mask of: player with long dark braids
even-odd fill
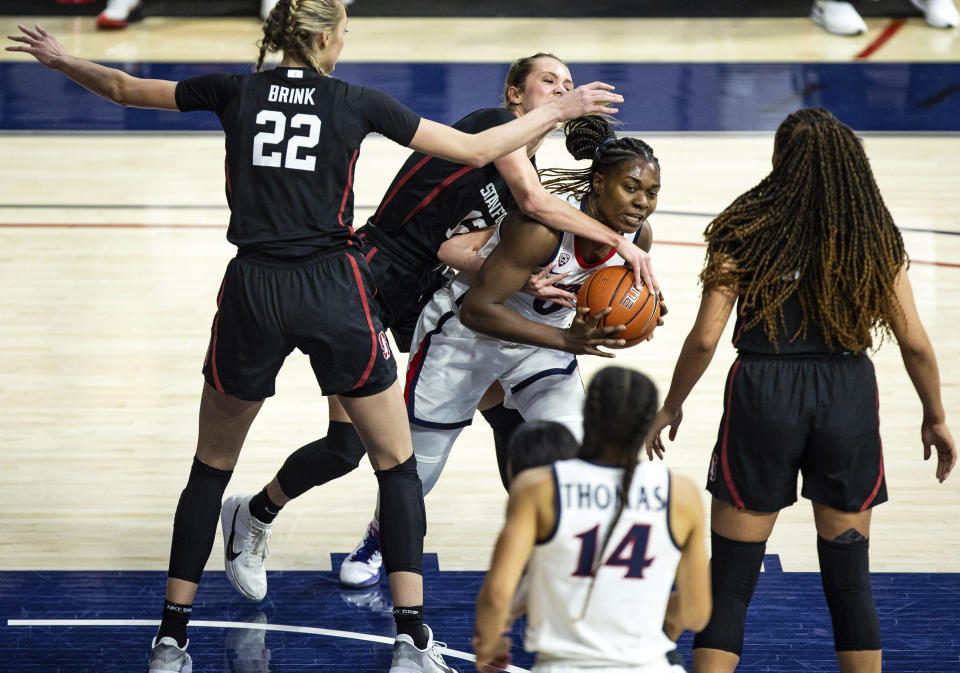
[[[424,119],[381,92],[330,78],[344,45],[347,15],[340,0],[279,0],[266,23],[261,52],[282,50],[284,59],[276,70],[240,75],[208,75],[177,82],[140,78],[69,55],[46,30],[22,28],[10,50],[26,52],[107,100],[129,106],[182,111],[206,110],[217,113],[225,132],[227,193],[232,215],[226,238],[238,247],[238,255],[229,263],[218,298],[204,370],[197,447],[191,471],[177,508],[162,620],[148,662],[148,671],[189,671],[193,665],[187,651],[187,626],[199,580],[215,539],[221,501],[249,428],[264,401],[274,393],[275,378],[286,356],[296,347],[308,354],[322,393],[338,396],[355,425],[374,467],[384,505],[383,527],[384,553],[394,605],[397,629],[392,668],[398,671],[449,671],[423,619],[422,542],[426,527],[421,488],[395,368],[372,297],[371,276],[352,227],[353,174],[362,141],[370,132],[379,132],[397,143],[456,162],[479,166],[537,140],[562,121],[590,112],[604,112],[604,102],[620,100],[600,82],[583,87],[506,124],[471,135]]]
[[[704,541],[704,517],[698,489],[690,479],[671,473],[661,465],[638,461],[643,441],[658,404],[656,386],[640,372],[610,366],[598,372],[589,385],[584,408],[584,442],[576,458],[525,471],[512,482],[505,523],[477,601],[474,643],[478,669],[485,672],[508,665],[510,641],[501,635],[508,623],[511,600],[525,566],[528,578],[526,650],[538,652],[534,671],[557,673],[579,670],[660,673],[684,670],[668,662],[667,655],[675,646],[662,629],[665,619],[679,629],[700,630],[710,616],[709,578]]]
[[[894,337],[923,408],[921,435],[926,460],[937,450],[936,476],[942,483],[955,465],[956,449],[944,417],[936,358],[917,313],[907,273],[909,257],[878,189],[862,144],[853,131],[824,109],[803,109],[788,116],[775,133],[772,172],[715,218],[704,233],[709,247],[702,273],[703,293],[698,317],[681,350],[669,391],[647,438],[647,452],[663,456],[662,430],[669,426],[672,441],[682,419],[682,404],[710,362],[734,305],[738,304],[734,344],[739,354],[728,375],[723,415],[708,474],[708,490],[713,494],[711,518],[714,614],[707,628],[694,639],[694,670],[698,673],[729,673],[735,669],[743,648],[745,615],[758,579],[766,543],[780,510],[796,502],[798,472],[803,474],[802,495],[813,502],[822,584],[833,622],[835,648],[842,673],[878,673],[881,669],[881,637],[869,576],[869,531],[872,508],[887,499],[879,427],[877,387],[873,365],[866,354],[875,336]]]

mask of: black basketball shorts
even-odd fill
[[[384,325],[390,329],[398,349],[405,353],[410,352],[412,338],[422,309],[447,279],[440,267],[424,270],[411,270],[392,257],[387,251],[374,246],[365,253],[377,288],[376,299]]]
[[[848,355],[815,357],[772,357],[741,356],[731,366],[724,393],[724,411],[709,467],[707,489],[717,498],[741,508],[761,512],[776,512],[796,501],[798,471],[803,475],[802,497],[844,511],[857,513],[887,500],[879,426],[877,385],[872,362],[864,355]]]
[[[275,379],[285,358],[296,348],[308,355],[323,395],[369,396],[385,390],[396,380],[396,365],[372,297],[374,286],[370,272],[362,255],[354,249],[339,249],[294,261],[280,260],[255,254],[240,254],[228,264],[217,300],[218,309],[211,328],[211,336],[203,371],[207,383],[219,391],[244,400],[257,401],[273,395]]]

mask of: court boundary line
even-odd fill
[[[210,620],[193,620],[189,623],[192,627],[273,631],[324,636],[392,645],[395,638],[370,634],[315,627],[251,622],[241,622]],[[138,626],[158,626],[161,620],[119,619],[6,619],[8,627],[60,626],[69,627],[115,627]],[[452,657],[468,661],[477,660],[473,654],[442,646],[441,652]],[[504,670],[513,673],[530,673],[527,669],[511,666]]]

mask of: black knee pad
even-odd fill
[[[507,477],[507,469],[508,459],[507,448],[510,438],[515,430],[524,423],[524,419],[518,410],[506,408],[502,403],[480,412],[493,431],[496,457],[501,480],[505,490],[509,491],[509,481]]]
[[[730,540],[712,531],[711,579],[712,583],[713,609],[710,621],[705,629],[694,636],[694,648],[709,648],[730,652],[739,656],[742,651],[746,613],[757,583],[765,551],[765,542],[739,542]]]
[[[345,475],[357,467],[365,454],[365,448],[353,425],[349,422],[329,421],[327,436],[298,449],[287,458],[277,474],[278,483],[286,496],[292,499],[298,497],[311,488],[328,482]]]
[[[401,571],[422,574],[423,556],[423,538],[426,533],[426,518],[421,483],[417,470],[415,457],[411,456],[408,460],[392,468],[376,472],[380,491],[380,515],[379,519],[382,557],[387,574]]]
[[[198,583],[211,551],[215,539],[223,494],[232,475],[232,471],[220,470],[209,466],[194,458],[188,482],[181,494],[175,516],[168,573],[169,577]]]
[[[831,615],[833,625],[835,648],[838,652],[846,651],[881,650],[881,638],[876,608],[873,600],[869,572],[869,540],[859,535],[849,535],[850,531],[830,542],[818,536],[817,547],[824,593]]]

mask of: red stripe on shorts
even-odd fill
[[[860,512],[865,511],[872,503],[876,497],[884,477],[884,470],[882,450],[882,440],[879,435],[879,393],[877,387],[876,392],[877,424],[878,432],[878,440],[880,448],[879,467],[879,475],[871,494],[861,507]]]
[[[232,201],[232,189],[230,177],[229,166],[226,157],[224,162],[226,188],[227,188],[228,196]]]
[[[357,262],[352,255],[346,255],[350,262],[361,299],[366,319],[371,335],[371,352],[370,359],[361,377],[350,390],[355,390],[365,384],[368,378],[376,360],[378,344],[378,338],[372,323],[372,319],[368,303],[366,297],[366,293]]]
[[[728,437],[731,409],[732,387],[735,375],[739,367],[741,362],[738,358],[735,362],[730,374],[728,383],[726,403],[726,417],[724,420],[724,425],[721,446],[721,460],[725,483],[733,499],[736,506],[741,509],[745,509],[744,503],[734,485],[728,462]]]
[[[418,345],[417,350],[409,362],[406,377],[403,394],[405,403],[409,408],[409,397],[411,390],[411,385],[421,365],[425,349],[424,347],[428,337],[426,335]]]
[[[220,308],[225,287],[226,280],[225,278],[218,293],[217,304],[218,310],[214,320],[213,332],[211,340],[210,351],[210,358],[211,370],[216,390],[221,393],[226,393],[219,378],[216,361],[216,348],[218,337],[218,330],[220,314]]]
[[[338,215],[338,221],[341,226],[346,226],[343,221],[343,213],[344,213],[348,197],[351,192],[354,166],[359,152],[359,150],[355,150],[351,158],[348,169],[348,181],[344,191]],[[353,233],[353,227],[349,227],[351,234]]]

